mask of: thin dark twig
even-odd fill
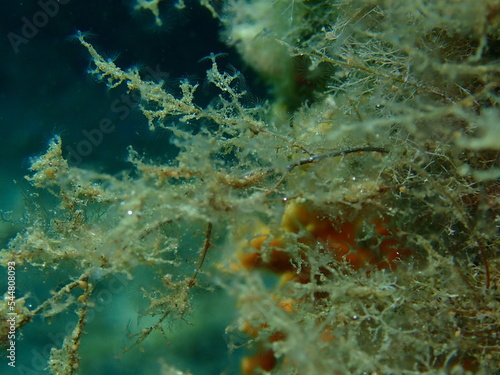
[[[389,151],[388,149],[381,147],[376,147],[366,146],[364,147],[354,147],[341,150],[338,150],[320,154],[313,155],[307,158],[299,160],[289,165],[288,166],[286,171],[274,187],[266,193],[266,196],[270,194],[277,189],[277,188],[285,179],[292,170],[297,167],[300,166],[317,162],[327,158],[331,158],[357,152],[373,152],[388,153]]]
[[[208,223],[207,229],[205,235],[205,240],[202,251],[201,251],[199,259],[199,262],[194,274],[188,282],[187,285],[190,287],[194,285],[196,280],[196,278],[204,262],[206,256],[210,247],[211,247],[211,241],[212,223]]]
[[[327,158],[331,158],[357,152],[375,152],[386,153],[390,152],[385,148],[379,147],[354,147],[352,148],[344,149],[321,154],[314,155],[308,158],[300,160],[294,163],[290,164],[287,168],[287,172],[291,172],[295,167],[316,162]]]

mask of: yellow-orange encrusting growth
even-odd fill
[[[344,221],[340,218],[332,218],[325,212],[299,200],[293,200],[287,204],[280,225],[281,234],[294,234],[297,242],[303,244],[308,251],[315,250],[331,255],[332,262],[345,262],[355,271],[366,267],[368,273],[374,268],[381,270],[395,270],[398,261],[412,254],[395,237],[387,218],[371,219],[369,223],[365,222],[366,218],[361,213],[352,221]],[[286,247],[292,240],[271,232],[267,226],[260,224],[255,234],[238,251],[239,266],[233,268],[238,269],[242,268],[248,271],[263,269],[280,275],[280,285],[291,282],[308,283],[312,282],[307,260],[309,254],[301,253],[302,263],[299,269]],[[276,363],[272,350],[260,345],[254,355],[243,359],[241,368],[244,375],[255,375],[258,368],[269,372]],[[301,302],[285,296],[278,297],[276,304],[287,313],[294,313],[294,304]],[[362,228],[368,224],[373,230],[373,245],[364,244],[362,238]],[[258,337],[259,329],[268,328],[267,323],[255,328],[246,322],[242,330],[251,336]],[[321,336],[326,342],[334,341],[334,336],[327,325]],[[281,341],[286,337],[282,332],[275,332],[269,337],[268,342]]]

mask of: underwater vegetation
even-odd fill
[[[167,353],[171,322],[185,322],[195,313],[201,295],[208,300],[222,291],[233,298],[234,317],[226,323],[228,348],[240,353],[237,366],[242,374],[381,374],[498,374],[500,359],[500,260],[498,228],[500,221],[500,0],[436,0],[432,1],[362,0],[321,1],[317,0],[201,0],[201,4],[221,23],[221,37],[269,87],[269,97],[262,103],[252,99],[240,72],[222,68],[218,54],[207,56],[206,82],[218,92],[206,106],[196,101],[200,83],[185,78],[175,90],[148,76],[138,67],[122,67],[95,48],[91,36],[79,31],[74,37],[92,58],[90,73],[111,90],[120,88],[141,98],[139,108],[152,130],[170,131],[172,143],[164,146],[179,151],[165,162],[152,160],[129,147],[130,170],[116,176],[72,165],[64,153],[64,138],[53,137],[46,153],[33,160],[27,179],[35,190],[49,192],[46,202],[35,205],[25,226],[0,253],[0,263],[7,269],[14,264],[18,273],[64,274],[66,285],[47,285],[43,303],[25,303],[36,291],[16,296],[16,332],[28,331],[41,316],[54,323],[70,311],[73,324],[46,360],[47,373],[62,375],[77,374],[88,360],[80,348],[97,333],[85,325],[98,305],[98,285],[116,281],[137,284],[148,306],[140,313],[148,322],[130,333],[123,358],[144,345],[157,333],[163,334]],[[8,349],[9,298],[7,291],[0,313],[0,344]],[[150,362],[147,373],[189,374],[192,368]],[[161,1],[139,1],[137,9],[151,10],[156,24],[162,25]],[[140,282],[143,274],[154,275],[154,282]],[[102,123],[99,131],[106,133],[110,124]],[[175,6],[188,11],[182,1]]]

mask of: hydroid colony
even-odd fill
[[[237,320],[229,322],[227,331],[247,334],[241,369],[243,374],[492,374],[499,369],[499,276],[498,229],[499,217],[498,152],[500,67],[498,63],[500,4],[497,0],[377,1],[233,1],[217,2],[201,1],[222,22],[222,36],[269,85],[273,99],[263,104],[250,106],[238,73],[226,73],[212,55],[206,79],[220,91],[206,108],[195,103],[197,84],[184,80],[176,93],[165,90],[162,83],[143,79],[139,70],[120,67],[103,57],[82,34],[78,38],[93,60],[92,73],[112,88],[122,85],[141,94],[141,109],[153,130],[159,126],[170,130],[179,155],[165,164],[157,165],[130,148],[129,157],[134,176],[117,177],[72,167],[63,159],[61,138],[54,138],[47,153],[33,162],[29,179],[36,188],[47,189],[59,200],[49,211],[32,216],[32,223],[2,251],[2,264],[15,260],[16,264],[58,272],[63,265],[73,267],[73,281],[37,307],[29,308],[18,302],[19,329],[39,314],[56,318],[63,309],[76,309],[78,316],[76,327],[52,353],[48,365],[53,374],[77,373],[79,343],[95,333],[82,336],[88,312],[92,307],[93,280],[124,274],[132,278],[136,267],[146,266],[161,276],[161,288],[143,290],[156,323],[135,335],[137,346],[168,321],[190,315],[196,288],[217,285],[236,297]],[[197,233],[199,250],[194,256],[180,245]],[[187,256],[194,269],[181,266]],[[163,374],[175,373],[171,367],[163,366]]]

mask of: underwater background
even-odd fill
[[[15,260],[18,316],[25,318],[16,338],[16,368],[8,367],[8,359],[0,356],[0,374],[159,374],[163,375],[258,374],[268,371],[274,375],[371,374],[498,375],[500,256],[499,245],[500,177],[500,0],[440,0],[413,2],[386,0],[227,0],[119,0],[38,0],[0,3],[0,235],[2,267]],[[7,332],[7,269],[0,270],[3,299],[0,333]],[[159,17],[135,9],[135,3],[159,4]],[[82,322],[83,336],[75,339],[75,322]],[[8,344],[2,334],[0,348]]]

